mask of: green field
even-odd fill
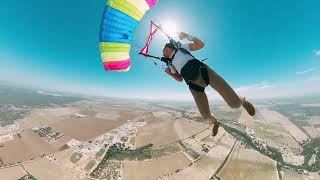
[[[65,144],[59,148],[59,151],[63,151],[69,149],[70,147],[66,144]]]
[[[29,174],[28,176],[28,174],[18,179],[19,180],[37,180],[35,177]]]
[[[83,155],[80,153],[75,152],[75,154],[74,152],[70,158],[70,161],[76,164],[81,158]]]
[[[120,141],[121,139],[121,142],[127,142],[128,138],[129,137],[123,136],[125,137],[121,137]]]
[[[96,157],[101,157],[104,153],[106,150],[105,148],[101,148],[96,154]]]
[[[93,167],[96,163],[96,161],[94,160],[92,160],[86,165],[85,170],[87,170],[88,171],[93,168]]]

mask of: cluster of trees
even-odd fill
[[[19,180],[37,180],[35,177],[29,174],[26,175],[18,179]]]
[[[303,146],[303,153],[305,158],[304,163],[303,165],[305,169],[309,171],[314,172],[320,171],[320,138],[316,138],[318,139],[313,139],[308,143]],[[315,155],[316,156],[315,161],[314,163],[309,165],[309,162],[313,155]]]
[[[109,148],[101,162],[98,165],[92,172],[90,175],[91,176],[95,178],[99,178],[103,169],[105,169],[110,161],[111,160],[117,160],[121,161],[126,159],[131,160],[141,160],[150,159],[152,158],[151,151],[152,144],[147,145],[133,150],[125,147],[123,143],[116,143],[109,147]]]
[[[179,143],[185,152],[190,155],[193,159],[194,160],[198,159],[200,156],[201,155],[192,149],[187,147],[181,142],[179,142]]]
[[[59,148],[59,151],[63,151],[69,149],[70,148],[68,144],[65,144]]]

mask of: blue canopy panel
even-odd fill
[[[103,18],[100,29],[100,42],[114,42],[131,44],[134,32],[139,22],[128,15],[109,6],[106,6],[104,11]]]

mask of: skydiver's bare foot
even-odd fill
[[[244,98],[246,97],[242,98],[242,102],[241,102],[243,107],[245,108],[249,115],[254,116],[255,114],[255,109],[253,105],[248,101]]]
[[[208,124],[213,124],[217,123],[218,119],[212,114],[207,118],[206,119],[208,122]]]
[[[216,121],[214,124],[213,128],[212,129],[212,136],[216,136],[217,135],[220,124],[219,121]]]
[[[220,124],[217,118],[212,115],[207,119],[207,120],[209,124],[213,124],[212,131],[212,136],[216,136],[218,133],[219,128]]]
[[[215,136],[217,135],[219,126],[220,124],[218,120],[215,116],[211,115],[211,117],[210,115],[208,119],[207,117],[207,120],[209,124],[213,124],[214,125],[212,129],[212,135]]]

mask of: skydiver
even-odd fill
[[[212,131],[212,135],[214,136],[218,133],[218,129],[220,124],[217,118],[210,112],[208,99],[206,94],[204,90],[209,85],[219,93],[223,98],[226,103],[232,108],[237,108],[244,107],[251,116],[255,116],[255,109],[253,105],[243,97],[239,97],[236,93],[224,79],[218,74],[208,66],[194,57],[190,52],[199,50],[203,48],[205,44],[201,40],[190,35],[182,31],[179,35],[180,40],[186,39],[192,42],[190,43],[181,45],[178,49],[172,42],[165,44],[163,51],[164,61],[166,61],[168,66],[165,70],[165,72],[176,80],[180,82],[184,79],[188,86],[191,93],[192,94],[199,111],[203,119],[214,125]]]

